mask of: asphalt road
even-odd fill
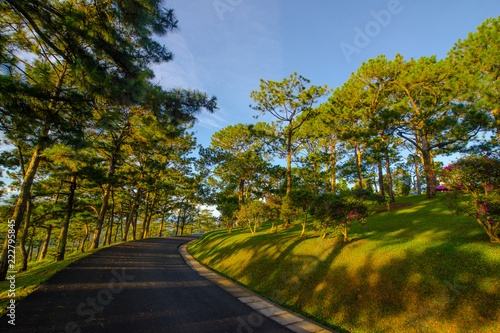
[[[177,251],[178,246],[194,238],[173,238],[149,239],[121,244],[99,251],[72,264],[54,276],[23,301],[17,304],[15,327],[7,324],[8,317],[0,318],[0,332],[117,332],[121,333],[136,332],[185,332],[189,333],[204,332],[240,332],[244,333],[259,332],[291,332],[270,319],[261,315],[200,275],[187,266]]]

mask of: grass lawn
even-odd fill
[[[249,232],[229,234],[225,231],[211,232],[191,245],[188,249],[198,260],[268,298],[282,305],[340,331],[363,332],[500,332],[500,246],[489,243],[488,238],[477,223],[469,218],[456,216],[447,209],[439,193],[437,199],[425,200],[425,195],[397,198],[398,203],[411,203],[391,212],[379,212],[369,217],[367,226],[353,225],[349,237],[353,240],[345,245],[335,236],[323,240],[312,233],[310,225],[307,236],[300,239],[301,225],[272,234],[267,224],[253,237]],[[371,208],[379,209],[377,203]]]
[[[71,254],[67,254],[65,260],[57,262],[54,261],[54,256],[47,255],[47,258],[39,262],[30,262],[27,271],[16,274],[15,284],[16,288],[15,295],[16,304],[40,286],[41,284],[73,262],[98,251],[106,247],[102,247],[97,249],[85,252],[86,253],[76,252]],[[10,281],[2,281],[0,284],[0,316],[6,313],[6,308],[10,301],[9,295],[8,297]],[[20,254],[19,255],[16,250],[16,257],[19,258]]]

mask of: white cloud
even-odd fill
[[[179,33],[174,33],[168,37],[161,40],[174,55],[173,61],[159,65],[152,66],[155,73],[155,81],[159,83],[164,89],[169,89],[177,87],[188,88],[203,90],[203,85],[197,75],[197,67],[195,58],[186,40],[186,38]]]
[[[205,115],[198,116],[198,120],[197,125],[198,125],[207,129],[212,130],[214,129],[219,130],[226,126],[228,122],[222,118],[214,114],[208,114],[210,115],[203,114]]]

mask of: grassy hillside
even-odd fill
[[[439,197],[428,201],[423,195],[397,199],[399,203],[412,204],[391,213],[378,213],[370,217],[367,226],[355,225],[351,230],[352,243],[344,244],[337,238],[321,239],[310,231],[307,237],[300,238],[301,225],[271,235],[267,225],[256,235],[219,231],[208,234],[190,246],[189,250],[198,260],[272,300],[334,328],[352,332],[500,332],[500,247],[489,243],[487,237],[476,223],[468,218],[453,216]]]

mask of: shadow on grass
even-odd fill
[[[228,234],[223,231],[211,234],[192,246],[192,253],[201,261],[267,297],[296,311],[307,315],[338,330],[360,332],[487,332],[500,331],[500,261],[484,255],[486,250],[500,248],[488,245],[484,235],[475,227],[471,227],[469,219],[461,221],[465,225],[456,228],[447,221],[443,208],[432,205],[432,201],[422,201],[419,212],[401,210],[396,219],[394,215],[378,216],[368,232],[354,231],[355,241],[345,244],[333,239],[321,240],[317,237],[298,237],[300,226],[274,234],[262,233],[252,236],[248,234]]]

